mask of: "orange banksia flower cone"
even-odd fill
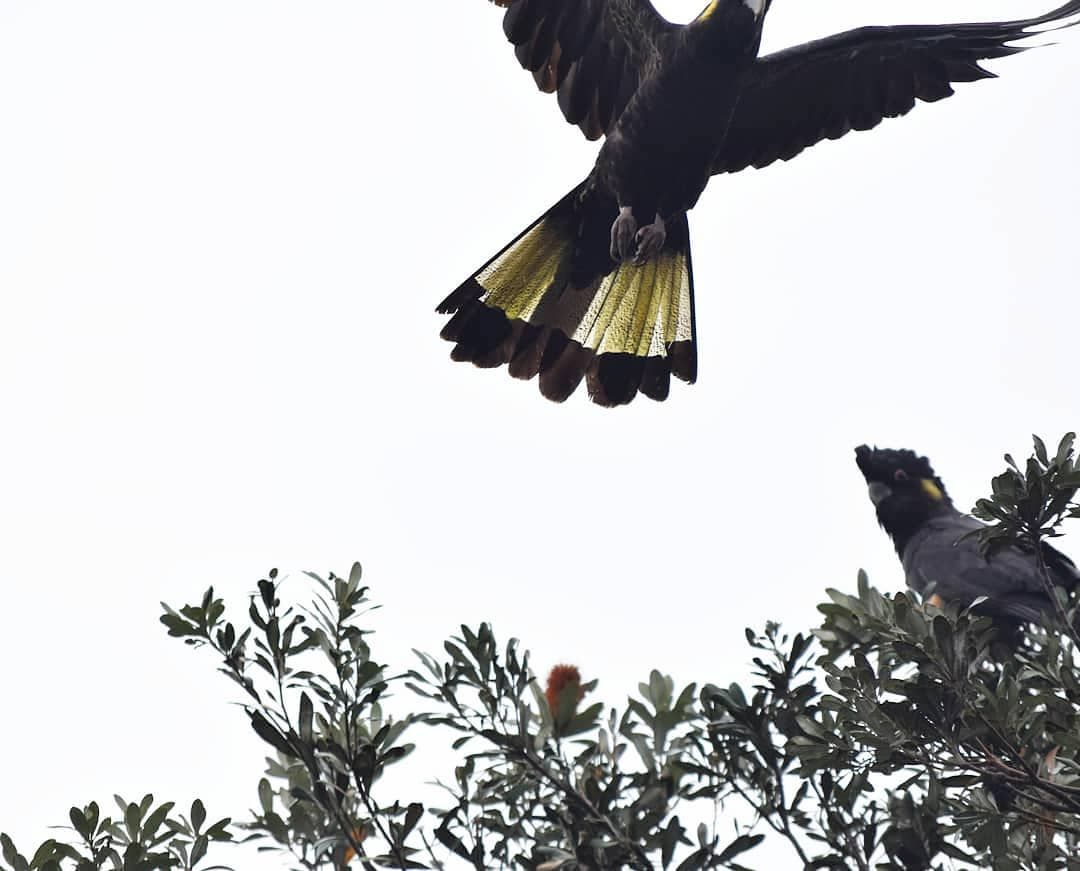
[[[561,735],[573,719],[577,711],[577,707],[584,694],[579,670],[574,665],[556,665],[549,674],[545,694],[554,724],[556,735]]]

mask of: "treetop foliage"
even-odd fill
[[[116,799],[119,815],[105,819],[96,804],[70,810],[70,838],[46,841],[27,859],[6,834],[0,842],[3,864],[14,871],[205,869],[209,850],[233,839],[279,853],[296,869],[516,867],[532,871],[621,868],[746,869],[765,839],[785,845],[793,867],[812,869],[1080,869],[1080,682],[1076,671],[1075,601],[1052,588],[1057,609],[1045,625],[1006,633],[976,608],[936,607],[907,592],[883,594],[861,572],[853,594],[829,590],[817,629],[790,634],[774,623],[745,633],[755,676],[750,684],[677,681],[655,669],[621,705],[601,701],[597,679],[573,665],[556,666],[545,681],[530,668],[530,655],[516,638],[500,640],[488,623],[462,627],[437,654],[417,651],[413,665],[394,669],[374,658],[368,623],[373,607],[358,564],[346,576],[307,574],[307,587],[268,573],[238,616],[209,588],[196,604],[165,608],[161,620],[171,636],[209,652],[237,689],[253,731],[269,753],[255,792],[257,806],[242,823],[223,818],[209,826],[201,800],[179,815],[173,803]],[[1041,439],[1022,468],[1011,459],[974,512],[990,524],[982,535],[986,549],[1016,545],[1037,554],[1066,519],[1080,515],[1074,496],[1080,483],[1070,434],[1052,456]],[[421,744],[440,746],[455,761],[438,775],[439,796],[388,788],[383,776]]]

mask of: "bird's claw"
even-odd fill
[[[611,236],[610,253],[612,260],[618,262],[628,259],[634,251],[636,237],[638,230],[636,220],[630,207],[622,207],[611,228]]]
[[[665,223],[658,214],[653,223],[642,227],[638,230],[635,237],[636,245],[636,252],[633,261],[635,265],[642,265],[660,252],[666,242],[666,230]]]

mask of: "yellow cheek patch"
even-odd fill
[[[923,478],[925,479],[920,479],[921,486],[925,494],[934,501],[941,501],[945,498],[942,492],[932,480]]]

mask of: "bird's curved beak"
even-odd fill
[[[868,485],[868,494],[872,503],[877,506],[892,495],[892,489],[883,483],[874,481]]]
[[[768,6],[768,0],[743,0],[743,2],[751,11],[756,19],[761,18]]]

